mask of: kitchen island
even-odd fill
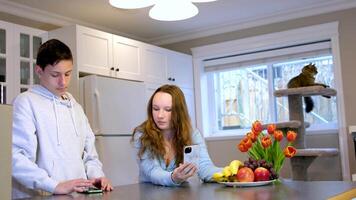
[[[114,191],[101,194],[91,194],[89,195],[74,193],[70,195],[57,195],[45,197],[35,197],[34,199],[68,200],[72,199],[79,200],[134,200],[157,200],[161,199],[180,200],[190,199],[188,200],[200,199],[205,200],[209,199],[220,200],[236,200],[240,199],[253,200],[267,200],[271,199],[278,200],[302,200],[309,200],[327,199],[334,196],[351,190],[356,188],[356,182],[334,181],[302,181],[282,180],[281,182],[257,187],[229,187],[216,183],[201,183],[197,181],[192,181],[179,187],[166,187],[154,185],[146,183],[134,184],[115,187]]]

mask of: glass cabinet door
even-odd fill
[[[7,93],[6,89],[7,83],[7,76],[6,57],[6,34],[6,30],[0,27],[0,104],[6,104],[7,102]]]
[[[39,83],[38,79],[34,72],[37,54],[39,47],[48,37],[48,32],[41,30],[6,22],[0,20],[0,104],[11,104],[14,98],[19,94],[27,90],[31,85]]]
[[[21,33],[19,37],[20,37],[20,46],[19,50],[20,58],[20,77],[19,81],[20,87],[20,93],[27,91],[30,86],[34,84],[38,84],[39,80],[36,73],[35,74],[36,59],[38,51],[39,48],[43,41],[41,37],[33,35],[22,33]]]

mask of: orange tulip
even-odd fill
[[[267,132],[271,135],[273,134],[276,129],[276,125],[274,124],[268,124],[267,128]]]
[[[261,125],[260,121],[256,120],[252,125],[252,129],[251,127],[252,132],[256,134],[256,135],[260,135],[258,134],[263,130],[262,127],[262,123]]]
[[[241,141],[239,145],[238,144],[238,149],[242,152],[247,152],[248,151],[248,147],[247,149],[246,147],[242,141]]]
[[[278,130],[274,131],[274,135],[273,133],[275,140],[280,141],[283,139],[283,132],[281,130]]]
[[[295,140],[297,136],[296,132],[292,131],[288,131],[287,134],[287,139],[289,142],[293,142]]]
[[[269,135],[265,135],[267,136],[263,136],[261,141],[262,145],[264,148],[268,148],[272,143],[272,141]]]
[[[252,140],[247,136],[245,136],[242,141],[247,149],[249,149],[252,145]]]
[[[252,132],[248,132],[250,133],[247,133],[247,137],[249,137],[253,144],[257,139],[257,135]]]
[[[296,153],[296,149],[292,146],[288,146],[284,149],[283,153],[284,151],[284,155],[288,158],[289,158],[293,157]]]

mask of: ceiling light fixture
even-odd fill
[[[112,6],[123,9],[134,9],[147,7],[153,5],[149,12],[149,16],[155,20],[166,21],[175,21],[187,19],[193,17],[199,13],[198,9],[193,3],[211,2],[217,0],[109,0],[109,2]]]
[[[123,9],[135,9],[142,8],[154,5],[155,1],[156,0],[109,0],[109,3],[114,7],[120,8]]]

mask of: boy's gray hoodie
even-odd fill
[[[82,108],[69,93],[65,93],[68,99],[64,100],[54,95],[43,86],[37,85],[27,91],[19,95],[13,102],[13,140],[12,151],[13,157],[12,164],[13,188],[12,192],[13,198],[18,198],[29,197],[41,191],[53,193],[55,188],[59,182],[81,178],[87,179],[103,177],[102,165],[98,158],[94,143],[95,138]]]

